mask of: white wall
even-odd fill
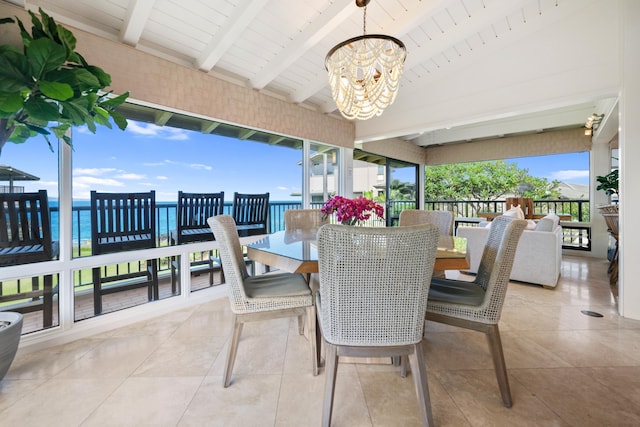
[[[620,279],[619,311],[623,316],[640,320],[640,264],[637,260],[637,248],[640,237],[640,223],[637,219],[640,211],[640,189],[637,184],[640,180],[640,169],[636,161],[640,158],[640,128],[638,124],[640,113],[640,52],[638,45],[640,38],[640,2],[636,0],[624,0],[621,16],[622,28],[622,43],[621,68],[622,82],[620,105],[620,198],[621,202],[620,221]]]

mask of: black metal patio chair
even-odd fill
[[[91,202],[92,255],[98,255],[124,251],[155,248],[156,240],[155,191],[139,193],[102,193],[91,191]],[[102,314],[102,295],[144,287],[148,287],[148,301],[159,299],[157,270],[158,271],[157,259],[153,258],[146,261],[146,268],[135,271],[118,272],[112,275],[103,275],[103,268],[97,267],[93,268],[94,301],[94,311],[96,315]]]
[[[42,190],[31,193],[8,193],[0,194],[0,267],[46,261],[56,258],[58,254],[58,244],[52,240],[47,191]],[[6,295],[0,282],[0,303],[17,301],[16,303],[5,306],[8,310],[25,313],[43,310],[43,327],[52,327],[53,311],[53,295],[58,291],[53,287],[53,275],[44,275],[42,289],[39,277],[32,277],[30,290],[25,290],[18,287],[17,292]]]
[[[179,190],[177,204],[176,229],[171,232],[170,244],[176,245],[214,240],[214,236],[207,221],[208,218],[222,214],[224,206],[224,192],[214,193],[187,193]],[[208,250],[208,257],[190,262],[193,271],[200,273],[205,272],[209,274],[209,285],[213,285],[213,276],[215,271],[221,271],[221,282],[225,282],[219,257],[214,256],[214,250]],[[171,269],[172,291],[175,295],[177,289],[177,261],[172,257]]]

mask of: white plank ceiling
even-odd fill
[[[41,7],[58,21],[210,74],[214,76],[323,113],[338,114],[329,89],[324,64],[325,55],[336,43],[363,33],[363,11],[350,0],[4,0],[21,7],[36,10]],[[557,13],[570,14],[582,7],[582,2],[575,0],[372,0],[367,9],[367,33],[390,34],[403,40],[408,50],[405,72],[397,102],[405,102],[422,87],[472,64],[480,51],[489,51],[513,44],[559,19]],[[483,118],[482,123],[466,123],[447,131],[437,130],[425,119],[423,129],[416,123],[392,134],[423,145],[542,129],[580,126],[601,100],[594,97],[559,108],[522,112],[516,121],[513,115],[503,126],[504,117]]]

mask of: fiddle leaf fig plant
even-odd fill
[[[596,179],[599,184],[596,188],[596,190],[603,190],[606,194],[610,196],[612,195],[617,196],[618,194],[619,174],[618,169],[615,169],[606,175],[602,176],[597,176]]]
[[[6,142],[23,143],[34,136],[42,135],[53,151],[50,138],[51,133],[71,145],[67,131],[72,127],[86,125],[91,132],[95,133],[98,124],[112,129],[111,120],[121,131],[127,127],[127,119],[116,110],[129,96],[128,92],[114,97],[104,89],[111,84],[111,76],[99,67],[91,65],[76,51],[76,39],[72,32],[57,23],[40,8],[40,17],[29,10],[32,23],[31,34],[27,31],[23,23],[17,18],[0,18],[0,24],[18,24],[22,40],[22,50],[10,45],[0,45],[0,151]]]

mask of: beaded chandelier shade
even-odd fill
[[[348,119],[357,119],[364,120],[381,115],[384,110],[394,102],[398,91],[400,78],[403,72],[406,55],[405,45],[399,40],[391,36],[375,34],[371,35],[366,35],[366,6],[370,0],[356,0],[357,7],[364,7],[364,35],[349,39],[333,47],[326,56],[325,62],[333,97],[342,115]]]

